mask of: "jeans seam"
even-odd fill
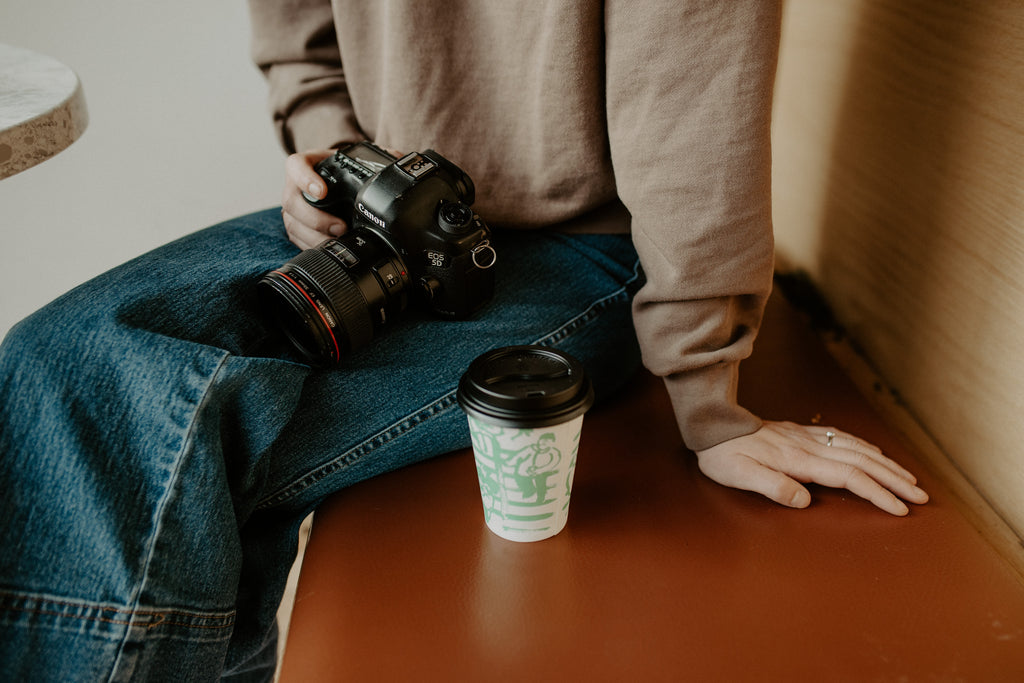
[[[170,625],[209,630],[217,630],[232,627],[235,619],[235,611],[217,612],[203,612],[178,609],[162,609],[158,608],[144,609],[125,609],[113,606],[51,597],[35,596],[0,590],[0,612],[53,616],[80,621],[104,623],[119,625],[131,625],[136,617],[156,617],[153,621],[146,623],[145,628],[150,629],[163,625]],[[94,610],[100,612],[99,617],[85,614],[72,614],[55,608],[58,607]],[[175,621],[167,617],[177,618],[181,617],[198,621],[223,622],[219,624],[205,624],[191,623],[185,620]],[[35,605],[20,606],[11,603],[18,600],[35,602]],[[47,609],[48,604],[55,609]]]
[[[381,446],[409,432],[427,419],[453,407],[456,403],[457,389],[452,389],[433,401],[401,418],[385,428],[326,463],[322,464],[286,486],[263,499],[256,506],[257,510],[269,508],[291,499],[319,481],[342,469],[353,465]],[[633,270],[633,276],[620,287],[609,294],[591,303],[585,310],[559,325],[556,329],[538,338],[533,344],[556,344],[597,316],[600,311],[612,302],[624,296],[629,296],[630,288],[641,276],[638,260]]]
[[[196,405],[184,436],[181,447],[177,453],[167,486],[160,500],[156,511],[154,528],[148,540],[145,560],[141,572],[141,576],[134,593],[128,601],[129,609],[124,611],[128,616],[128,625],[114,661],[111,681],[115,677],[125,648],[132,636],[132,625],[137,616],[148,617],[154,613],[139,609],[142,594],[147,584],[151,566],[156,553],[157,540],[164,525],[165,515],[184,461],[192,445],[195,432],[198,427],[200,414],[211,399],[212,393],[210,388],[224,367],[229,355],[225,353],[218,361],[213,371],[209,373],[201,399]],[[144,625],[147,630],[161,624],[190,626],[186,624],[179,624],[158,619],[155,623],[151,622]],[[233,622],[227,626],[233,626]]]
[[[328,462],[321,465],[258,503],[256,509],[263,509],[274,506],[295,496],[322,479],[346,467],[352,466],[364,457],[378,448],[407,433],[430,417],[437,415],[454,406],[456,402],[456,390],[453,389],[430,403],[410,413]]]

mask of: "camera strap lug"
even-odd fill
[[[471,251],[472,262],[477,267],[481,269],[487,269],[493,266],[497,260],[497,255],[489,240],[485,239],[475,246]],[[478,256],[485,252],[490,252],[490,262],[482,263],[478,260]]]

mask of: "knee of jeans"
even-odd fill
[[[39,362],[45,358],[45,349],[54,343],[54,338],[61,339],[62,332],[54,321],[54,316],[45,314],[45,309],[41,309],[15,324],[8,332],[0,344],[0,364],[6,370],[13,365]]]
[[[84,303],[77,303],[66,294],[28,316],[14,325],[7,334],[0,345],[0,358],[5,369],[12,363],[19,366],[32,365],[38,371],[67,362],[83,362],[94,355],[97,348],[111,348],[113,340],[105,341],[101,330],[113,324],[108,314]]]

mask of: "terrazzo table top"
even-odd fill
[[[74,142],[85,130],[88,118],[84,97],[79,79],[71,69],[58,61],[31,51],[0,43],[0,178],[8,177],[50,158]]]

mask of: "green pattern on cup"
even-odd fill
[[[563,425],[531,429],[497,426],[470,417],[469,421],[486,523],[493,530],[504,537],[522,540],[538,540],[557,533],[565,526],[582,423],[581,416]]]

